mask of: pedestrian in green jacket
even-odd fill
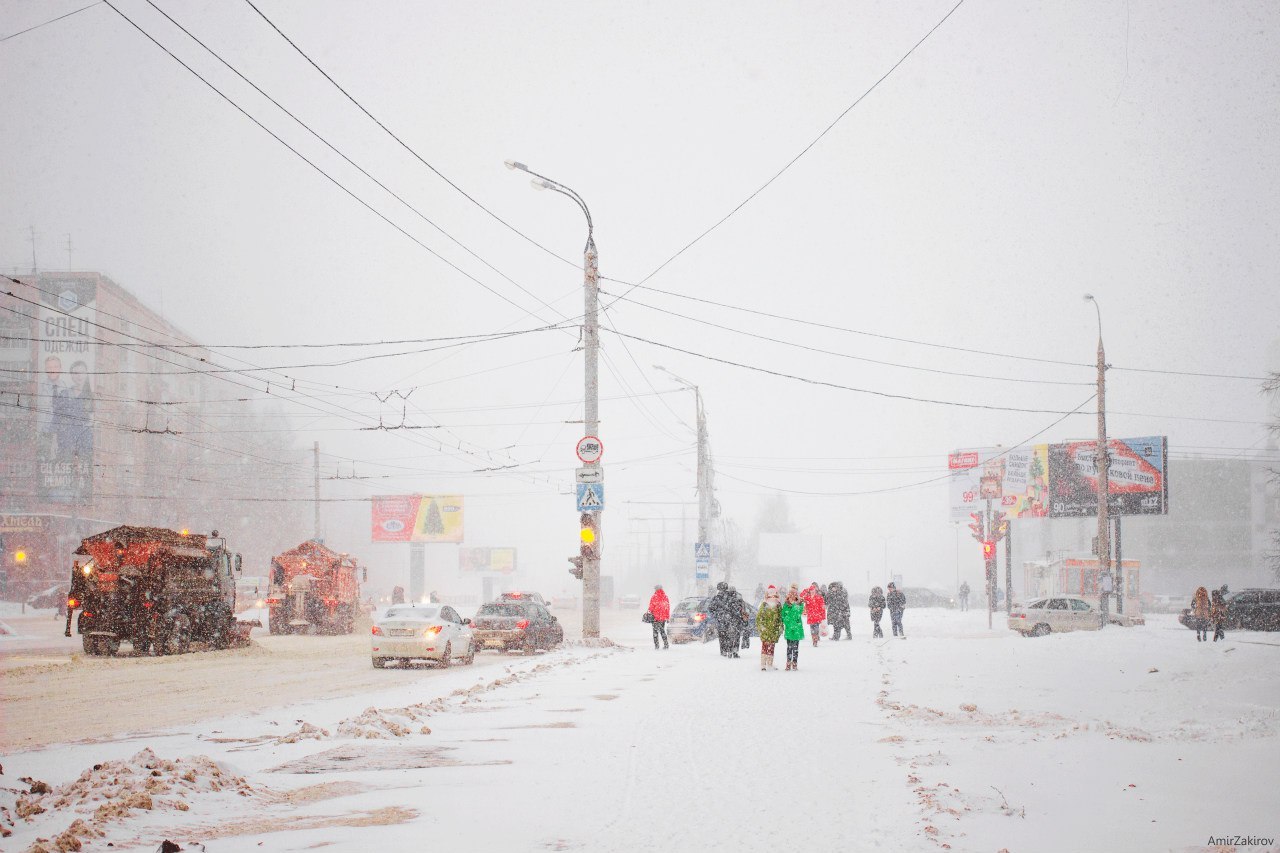
[[[783,628],[780,603],[777,588],[770,584],[757,613],[756,626],[761,639],[761,670],[777,668],[773,665],[775,646],[782,634]]]
[[[800,600],[797,586],[793,583],[787,592],[786,601],[781,607],[781,618],[784,628],[784,634],[787,644],[787,657],[786,670],[797,670],[799,643],[804,637],[805,615],[805,606]]]

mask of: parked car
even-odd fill
[[[949,596],[924,588],[903,588],[903,592],[906,597],[907,608],[954,608],[955,600]],[[867,604],[864,599],[863,606]]]
[[[69,587],[64,584],[57,584],[32,595],[27,599],[26,606],[36,609],[46,609],[64,607],[69,594]]]
[[[1280,589],[1247,588],[1226,595],[1227,610],[1225,626],[1228,630],[1247,630],[1270,631],[1280,630]],[[1191,611],[1188,607],[1183,609],[1178,617],[1178,622],[1193,630],[1197,627],[1190,616]]]
[[[556,596],[551,599],[550,609],[560,609],[571,610],[576,609],[578,605],[578,601],[577,597],[571,596]]]
[[[482,605],[475,618],[473,632],[478,648],[504,651],[519,650],[532,655],[539,649],[550,650],[563,641],[564,637],[563,629],[556,618],[541,604],[534,601],[504,600]]]
[[[672,643],[691,642],[695,640],[706,642],[718,636],[715,621],[711,616],[709,609],[711,596],[696,596],[683,599],[672,609],[671,617],[667,625],[667,634]],[[752,636],[758,636],[755,623],[757,609],[748,604],[749,631]]]
[[[1082,597],[1069,595],[1059,595],[1045,598],[1037,598],[1025,606],[1014,604],[1008,617],[1008,627],[1021,633],[1025,636],[1042,636],[1047,634],[1083,630],[1097,630],[1101,628],[1101,614],[1094,604]],[[1128,627],[1146,624],[1141,616],[1109,612],[1107,624]]]
[[[507,591],[502,593],[496,601],[527,601],[536,603],[544,607],[547,607],[547,602],[541,594],[536,592]]]
[[[401,604],[392,606],[373,624],[371,637],[372,663],[375,668],[384,668],[388,661],[398,661],[405,667],[413,660],[434,660],[447,668],[457,659],[466,664],[473,663],[477,648],[470,620],[461,618],[452,606],[433,604]]]
[[[631,594],[623,595],[619,600],[619,608],[633,609],[641,607],[641,599],[639,595]]]

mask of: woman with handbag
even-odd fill
[[[644,615],[644,621],[651,623],[655,650],[659,650],[659,638],[661,638],[663,649],[668,649],[669,645],[665,626],[670,617],[670,605],[669,600],[661,585],[657,584],[650,600],[648,609]]]

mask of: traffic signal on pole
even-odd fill
[[[991,560],[995,559],[996,553],[996,545],[994,541],[983,541],[983,556],[985,560]]]
[[[983,517],[981,513],[970,513],[970,517],[974,520],[969,523],[969,527],[974,537],[980,541],[984,540],[985,538]]]
[[[583,512],[580,518],[580,558],[584,560],[592,560],[599,559],[600,549],[599,526],[599,514],[592,512]]]
[[[993,530],[994,538],[998,540],[1003,538],[1007,534],[1009,522],[1007,517],[1007,513],[1002,511],[995,511],[993,514]]]
[[[583,565],[584,561],[582,556],[568,558],[568,561],[572,563],[573,567],[568,571],[577,579],[582,581],[583,575]]]

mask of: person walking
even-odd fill
[[[959,594],[960,608],[963,612],[968,610],[968,601],[971,590],[966,580],[964,581],[959,588]]]
[[[660,583],[653,588],[655,589],[648,606],[648,612],[651,618],[652,631],[655,650],[659,650],[659,638],[661,638],[662,648],[667,649],[669,645],[665,627],[670,617],[670,601],[662,587]]]
[[[826,618],[826,610],[825,601],[819,589],[816,580],[799,597],[805,608],[805,620],[809,625],[813,647],[817,647],[820,637],[821,624]]]
[[[764,600],[759,607],[756,618],[756,625],[761,641],[761,670],[776,669],[774,662],[775,647],[782,634],[783,627],[779,595],[776,587],[771,585],[767,588]]]
[[[886,601],[891,617],[891,623],[894,636],[905,639],[905,633],[902,623],[902,619],[906,604],[906,595],[891,582],[888,586]]]
[[[1194,594],[1191,607],[1191,616],[1193,620],[1198,642],[1208,640],[1208,630],[1210,615],[1211,602],[1206,588],[1202,586],[1198,588]]]
[[[708,604],[708,612],[714,622],[721,656],[729,657],[732,648],[736,646],[738,637],[731,623],[730,602],[727,582],[722,581],[717,584],[717,591]]]
[[[1227,606],[1221,589],[1216,589],[1211,593],[1210,614],[1209,618],[1214,630],[1212,641],[1216,642],[1220,639],[1225,640],[1225,625]]]
[[[850,622],[850,604],[848,594],[841,582],[837,581],[829,584],[828,588],[827,607],[828,619],[832,629],[832,641],[839,641],[842,629],[847,640],[852,640]]]
[[[781,618],[784,631],[783,635],[787,644],[787,655],[786,670],[798,670],[798,654],[800,641],[804,638],[805,606],[800,600],[797,588],[794,583],[788,590],[785,602],[781,607]]]
[[[750,623],[750,616],[746,602],[734,586],[729,586],[729,606],[735,629],[730,657],[740,657],[738,649],[749,649]]]
[[[886,600],[883,591],[880,586],[874,586],[871,591],[868,600],[868,604],[871,620],[874,626],[873,634],[873,638],[883,638],[883,634],[881,624],[882,615],[886,605]]]

